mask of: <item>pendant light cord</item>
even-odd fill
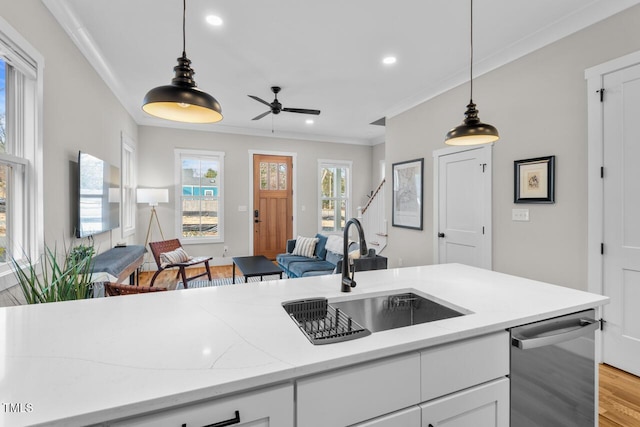
[[[473,0],[470,0],[471,7],[470,8],[470,100],[472,104],[473,92],[473,36]]]
[[[186,56],[186,0],[183,0],[183,27],[182,31],[183,35],[183,56]]]

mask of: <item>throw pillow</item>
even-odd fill
[[[164,269],[167,265],[185,262],[190,260],[189,255],[185,252],[183,248],[179,247],[173,251],[161,253],[160,256],[161,265]]]
[[[342,236],[334,235],[329,235],[328,238],[327,242],[325,246],[326,250],[329,251],[336,253],[340,253],[340,255],[343,251],[343,238]]]
[[[313,258],[316,245],[319,239],[317,238],[306,237],[298,236],[296,242],[292,255],[298,255]]]
[[[325,259],[326,257],[326,250],[327,236],[318,233],[315,237],[318,238],[318,242],[316,245],[316,251],[317,257],[321,259]]]

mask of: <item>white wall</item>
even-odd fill
[[[372,146],[372,159],[371,168],[372,166],[371,183],[372,189],[375,191],[382,179],[382,175],[380,167],[380,162],[385,160],[385,144],[383,143]]]
[[[249,189],[250,151],[279,152],[296,153],[296,205],[293,210],[297,220],[297,234],[306,236],[315,235],[318,230],[318,177],[317,173],[318,159],[349,160],[353,162],[353,186],[354,202],[352,216],[356,215],[356,208],[365,201],[370,188],[372,147],[366,146],[283,139],[141,126],[139,130],[138,183],[139,187],[153,187],[170,188],[170,203],[158,206],[157,210],[165,238],[176,238],[175,224],[174,148],[215,150],[225,152],[224,199],[225,243],[215,244],[189,245],[189,254],[222,257],[223,246],[229,246],[228,257],[249,255],[254,251],[249,246],[251,229],[249,219],[250,211],[238,212],[238,206],[251,206]],[[139,227],[146,227],[149,217],[149,209],[140,207],[138,218]],[[143,244],[146,230],[138,231],[138,242]]]
[[[550,282],[578,289],[587,290],[587,113],[585,69],[640,49],[640,6],[635,6],[617,15],[546,47],[474,80],[474,100],[478,105],[480,119],[499,128],[501,139],[494,147],[493,168],[493,262],[494,270]],[[444,147],[444,136],[449,129],[461,123],[469,95],[468,85],[463,85],[395,117],[387,119],[386,149],[387,177],[393,162],[425,157],[425,189],[424,231],[415,231],[389,227],[389,245],[385,251],[391,266],[397,266],[400,257],[406,265],[430,264],[433,260],[433,239],[438,230],[433,230],[432,202],[433,196],[432,151]],[[513,200],[513,161],[547,155],[556,155],[556,203],[552,205],[514,205]],[[529,208],[531,221],[524,223],[511,221],[512,208]],[[387,194],[391,201],[391,185]],[[390,203],[387,214],[391,218]]]
[[[122,130],[137,140],[137,125],[85,59],[41,2],[34,0],[23,1],[0,0],[0,15],[32,45],[38,50],[45,60],[44,79],[44,223],[46,243],[50,246],[68,244],[72,241],[73,225],[71,219],[75,209],[71,191],[73,178],[72,173],[72,163],[77,163],[78,150],[86,151],[115,165],[120,165],[120,137]],[[122,240],[119,230],[95,237],[96,247],[101,251],[110,248],[112,243]],[[0,305],[7,304],[6,298],[0,293]]]

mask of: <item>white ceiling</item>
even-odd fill
[[[176,60],[182,53],[182,0],[42,0],[139,124],[209,130],[221,132],[364,144],[373,144],[384,141],[384,128],[368,124],[383,117],[391,117],[469,79],[469,0],[257,0],[187,0],[186,51],[194,69],[198,87],[214,96],[222,106],[224,121],[208,125],[185,125],[152,118],[141,110],[142,99],[150,88],[171,83]],[[474,5],[474,75],[479,75],[640,2],[635,0],[475,0]],[[279,99],[284,107],[318,109],[323,112],[318,117],[292,113],[271,114],[256,122],[250,119],[269,109],[246,95],[255,95],[271,103],[273,84],[283,87]],[[204,21],[207,14],[217,14],[225,20],[223,27],[212,27]],[[394,66],[384,66],[381,61],[386,55],[395,55],[398,59]],[[460,99],[460,122],[467,100]],[[442,135],[458,123],[445,123]],[[304,124],[307,117],[316,119],[313,125]]]

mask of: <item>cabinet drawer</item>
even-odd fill
[[[303,379],[297,382],[297,425],[307,427],[345,426],[405,408],[420,402],[420,353],[410,354],[338,370],[329,373]]]
[[[418,406],[412,406],[412,407],[390,414],[361,423],[355,424],[349,427],[411,427],[419,427],[421,422],[421,408]]]
[[[497,380],[437,399],[422,405],[422,427],[431,427],[435,426],[444,427],[450,426],[463,427],[509,427],[510,418],[509,399],[509,381],[507,377]]]
[[[240,421],[229,425],[236,427],[248,426],[250,422],[252,426],[293,427],[294,416],[293,401],[293,384],[270,388],[264,390],[237,395],[201,403],[157,412],[108,424],[114,427],[179,427],[185,425],[189,427],[199,427],[234,419],[238,410]],[[257,421],[262,421],[258,425]]]
[[[509,371],[509,333],[505,331],[493,334],[427,349],[421,352],[421,401],[426,401],[507,375]]]

